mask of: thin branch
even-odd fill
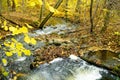
[[[0,14],[0,18],[1,17],[13,24],[20,26],[23,26],[11,20],[6,18]]]
[[[92,14],[93,4],[93,0],[91,0],[90,9],[90,19],[91,27],[90,31],[92,34],[93,30],[93,18]]]
[[[50,12],[46,17],[41,23],[39,26],[39,28],[41,28],[42,29],[44,25],[49,19],[51,17],[53,17],[51,16],[55,13],[54,12]],[[63,0],[58,0],[58,1],[54,7],[56,9],[59,7]]]

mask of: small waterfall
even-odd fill
[[[108,71],[94,66],[89,64],[83,60],[78,57],[77,57],[73,55],[72,55],[68,58],[64,58],[66,59],[61,58],[57,58],[50,62],[49,64],[47,63],[44,64],[39,66],[39,68],[35,70],[28,76],[23,79],[24,80],[116,80],[112,74],[108,74],[110,73]],[[107,75],[107,77],[104,77],[104,75]],[[20,80],[22,80],[21,78]]]

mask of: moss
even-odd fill
[[[120,64],[118,65],[113,68],[113,72],[117,72],[115,73],[120,74]]]

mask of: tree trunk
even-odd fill
[[[12,6],[12,11],[16,11],[16,5],[14,0],[12,0],[12,4],[11,8]]]
[[[22,12],[25,13],[26,7],[26,2],[27,4],[26,0],[22,0]]]
[[[110,15],[111,5],[110,0],[106,0],[105,4],[106,6],[105,10],[106,9],[107,9],[106,14],[104,18],[104,25],[101,30],[101,32],[105,32],[109,24],[110,19]]]
[[[54,12],[50,12],[46,17],[41,23],[39,26],[39,28],[41,28],[42,29],[44,25],[49,19],[51,17],[53,17],[51,16],[55,13]],[[56,9],[59,7],[63,0],[58,0],[58,1],[54,7]]]
[[[0,0],[0,16],[2,13],[2,0]]]
[[[45,0],[42,0],[43,4],[41,5],[40,12],[39,20],[41,24],[43,14],[45,2]]]
[[[93,23],[93,17],[92,13],[93,5],[93,0],[91,0],[90,9],[90,20],[91,26],[90,33],[93,33],[93,26],[94,28]]]
[[[76,12],[80,12],[79,7],[80,9],[81,0],[77,0],[77,4],[75,10]]]
[[[66,20],[65,18],[67,24],[68,18],[68,1],[70,0],[66,0],[66,7],[65,12],[65,16]]]
[[[10,0],[7,0],[7,3],[8,11],[11,11],[11,4]]]

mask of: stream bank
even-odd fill
[[[89,34],[88,31],[89,28],[80,29],[78,26],[70,25],[69,23],[69,26],[65,24],[58,24],[60,25],[53,26],[49,26],[43,29],[44,30],[37,30],[32,32],[34,33],[29,33],[29,35],[36,38],[37,42],[38,43],[34,46],[35,45],[29,45],[24,42],[23,37],[24,37],[23,35],[19,35],[14,38],[16,39],[22,43],[23,43],[26,48],[32,51],[32,56],[29,57],[25,56],[24,56],[20,58],[16,59],[16,56],[13,56],[12,63],[11,61],[10,65],[6,66],[9,71],[10,69],[18,73],[24,73],[26,74],[31,73],[31,77],[34,73],[38,74],[37,73],[35,69],[39,69],[41,73],[41,69],[39,65],[42,65],[47,64],[48,66],[42,67],[46,69],[49,69],[49,67],[47,67],[52,65],[48,64],[48,63],[56,58],[58,58],[59,57],[64,59],[62,63],[61,61],[57,63],[54,64],[59,64],[63,63],[65,65],[65,63],[69,56],[75,54],[73,55],[85,57],[88,61],[92,59],[93,63],[95,59],[95,64],[98,65],[104,65],[109,68],[110,68],[111,71],[111,67],[109,67],[114,61],[111,60],[112,59],[114,60],[115,58],[116,62],[114,66],[113,64],[112,71],[114,71],[113,67],[118,66],[118,70],[117,71],[119,72],[119,67],[118,65],[120,64],[119,59],[119,50],[118,52],[119,46],[118,49],[116,47],[117,52],[117,56],[116,54],[113,50],[113,52],[110,52],[111,57],[105,58],[106,63],[104,63],[101,61],[100,61],[104,54],[107,54],[106,57],[109,56],[109,53],[104,53],[101,51],[101,53],[99,53],[99,47],[97,47],[97,49],[96,53],[92,52],[94,53],[90,52],[89,54],[85,53],[90,50],[90,49],[93,45],[97,45],[94,43],[93,42],[91,46],[89,42],[89,41],[96,40],[94,36],[94,38],[92,37],[92,39],[90,38],[92,35]],[[3,55],[1,56],[5,56],[5,55],[3,51],[4,50],[0,50]],[[70,67],[71,66],[75,65],[74,64],[72,64],[74,61],[72,62],[70,62]],[[111,75],[113,74],[109,73],[108,74],[109,70],[106,75],[109,77],[110,77],[109,74],[111,74]],[[75,64],[81,63],[81,58],[79,62],[80,63],[76,63],[76,59],[75,62]],[[60,66],[55,66],[51,68],[53,71],[54,67],[58,67]],[[117,78],[114,78],[110,80],[114,80],[119,77],[115,76]],[[58,74],[59,74],[63,75],[65,74],[57,73]],[[100,48],[103,50],[106,48]],[[61,78],[58,78],[58,80],[61,80]],[[43,75],[45,74],[40,74],[40,76]],[[66,80],[64,77],[63,80]],[[96,49],[95,47],[93,51]],[[67,68],[68,66],[64,66]],[[110,58],[110,63],[109,61],[108,63],[109,60]],[[68,59],[68,64],[69,62],[69,60]],[[98,72],[96,73],[99,73],[99,69]],[[116,73],[117,74],[119,75],[119,73]],[[33,70],[33,71],[31,70],[32,68]],[[54,75],[56,73],[55,71]],[[63,68],[65,67],[60,67]],[[68,72],[69,74],[69,69]],[[66,71],[65,73],[67,74]],[[109,52],[109,50],[107,51]],[[87,66],[89,66],[88,64]],[[79,66],[78,68],[80,68]],[[85,75],[87,75],[86,73]],[[59,76],[61,75],[57,75]],[[77,80],[76,78],[75,80]],[[2,45],[2,42],[1,43]],[[54,77],[53,78],[54,80]]]

